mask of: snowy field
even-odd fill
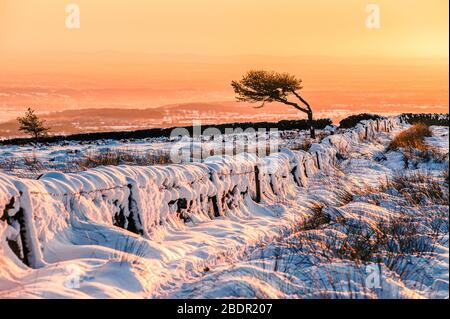
[[[280,152],[264,157],[243,153],[236,156],[212,156],[200,163],[154,166],[105,166],[74,173],[51,172],[44,166],[39,179],[21,179],[27,166],[20,166],[18,171],[0,173],[0,298],[376,298],[448,298],[448,127],[432,127],[433,135],[425,140],[441,156],[437,158],[407,160],[403,151],[386,148],[395,135],[409,127],[393,118],[379,122],[369,121],[350,130],[336,132],[311,145],[309,151],[291,150],[306,137],[301,134],[281,137]],[[81,156],[90,149],[127,147],[158,151],[169,148],[176,142],[186,143],[191,148],[191,141],[152,141],[126,143],[106,141],[102,144],[88,145],[75,144],[33,147],[6,147],[1,149],[0,161],[22,156],[27,152],[46,162],[68,163],[68,155]],[[398,179],[398,175],[411,177],[406,181]]]
[[[295,148],[308,138],[309,133],[301,131],[278,131],[270,132],[240,133],[212,136],[203,136],[192,138],[188,137],[162,138],[152,138],[133,140],[103,140],[83,142],[70,141],[48,144],[37,143],[21,146],[17,145],[5,146],[0,146],[0,169],[9,175],[13,175],[19,177],[36,178],[48,171],[60,171],[68,173],[78,172],[86,169],[79,164],[91,157],[106,156],[110,154],[122,154],[127,157],[132,157],[139,162],[144,162],[149,159],[168,156],[176,149],[181,155],[177,157],[178,162],[189,162],[193,153],[196,158],[200,158],[200,154],[205,158],[213,154],[225,154],[229,155],[238,154],[249,150],[255,150],[260,147],[272,146],[271,152],[284,148]],[[331,134],[337,128],[330,126],[325,130],[318,130],[316,141]],[[269,151],[264,150],[268,156]]]

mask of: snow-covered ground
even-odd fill
[[[297,130],[295,131],[277,131],[271,132],[267,131],[251,133],[237,133],[222,135],[192,137],[187,136],[171,138],[152,138],[132,140],[102,140],[82,142],[70,141],[48,144],[37,143],[20,146],[18,145],[0,146],[0,170],[10,175],[21,177],[36,178],[48,171],[77,172],[85,169],[78,164],[84,159],[103,154],[122,154],[137,158],[142,158],[141,162],[145,161],[146,156],[170,156],[171,151],[177,151],[182,155],[177,157],[178,162],[188,162],[193,152],[197,158],[201,154],[227,154],[231,155],[244,152],[249,149],[255,149],[262,145],[271,145],[274,150],[284,147],[294,147],[306,139],[309,133],[305,131]],[[321,138],[330,134],[335,129],[330,126],[328,130],[318,130],[317,135]]]
[[[411,204],[398,192],[380,187],[386,178],[426,169],[448,193],[448,187],[441,176],[448,166],[448,128],[433,127],[434,136],[427,139],[428,143],[447,155],[444,161],[422,163],[419,169],[405,169],[402,152],[385,152],[386,146],[394,135],[407,127],[390,118],[390,123],[380,125],[371,121],[352,130],[327,137],[319,144],[313,144],[309,152],[287,150],[264,158],[244,154],[234,157],[210,157],[203,163],[147,167],[126,166],[98,168],[75,174],[47,173],[38,180],[27,180],[0,173],[0,261],[0,298],[198,298],[237,297],[266,298],[448,298],[448,206],[434,203]],[[418,220],[420,226],[414,237],[427,244],[424,249],[399,256],[388,250],[372,252],[370,256],[359,256],[369,248],[357,250],[354,242],[366,242],[380,232],[381,226],[406,214]],[[42,155],[47,156],[58,150],[44,149]],[[61,144],[59,151],[64,152],[68,149]],[[362,239],[355,234],[370,236]],[[439,222],[438,233],[434,225]],[[348,232],[356,226],[358,231]]]

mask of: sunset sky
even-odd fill
[[[380,0],[376,1],[358,0],[316,0],[312,1],[300,0],[190,0],[74,0],[0,0],[0,26],[1,50],[14,52],[71,51],[118,51],[164,53],[189,53],[206,55],[253,54],[284,55],[322,55],[404,57],[448,56],[448,0]],[[81,13],[81,27],[78,31],[65,29],[65,6],[70,3],[78,3]],[[370,2],[378,4],[381,11],[381,29],[371,30],[365,27],[366,7]]]
[[[449,37],[448,0],[345,0],[341,1],[331,0],[126,0],[0,0],[0,109],[22,108],[34,102],[39,108],[52,110],[70,108],[115,106],[122,107],[140,107],[160,105],[164,103],[223,100],[234,99],[228,83],[249,68],[268,68],[284,71],[293,71],[307,83],[305,87],[318,105],[322,102],[323,90],[350,92],[355,100],[363,100],[362,92],[390,92],[382,98],[370,103],[386,102],[389,97],[411,99],[404,102],[407,106],[417,97],[406,94],[404,90],[421,91],[428,99],[422,99],[417,103],[437,105],[444,110],[448,105],[448,57]],[[80,29],[67,29],[65,23],[66,17],[65,6],[70,3],[76,3],[80,9]],[[366,5],[376,3],[380,9],[380,29],[369,29],[366,25]]]

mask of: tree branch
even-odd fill
[[[277,100],[276,98],[276,101],[292,106],[301,111],[305,113],[308,113],[308,110],[299,106],[297,103],[291,102],[285,99],[278,98]]]
[[[312,111],[310,106],[308,102],[302,98],[300,94],[299,95],[296,91],[292,91],[293,94],[305,105],[306,105],[308,111],[310,112]]]

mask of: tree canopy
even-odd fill
[[[18,130],[31,135],[33,138],[38,139],[47,136],[49,128],[44,126],[45,121],[39,119],[35,112],[32,108],[28,108],[24,116],[22,117],[18,117],[17,120],[20,126]]]
[[[288,73],[280,73],[272,71],[258,70],[251,70],[244,75],[240,81],[232,81],[231,86],[233,87],[237,100],[245,102],[256,103],[260,103],[259,108],[263,107],[266,103],[277,102],[292,106],[308,115],[308,119],[312,126],[313,116],[313,112],[308,102],[301,96],[299,92],[302,88],[302,80]],[[311,136],[315,137],[314,129],[311,125]],[[298,101],[289,100],[289,96],[294,96]]]

